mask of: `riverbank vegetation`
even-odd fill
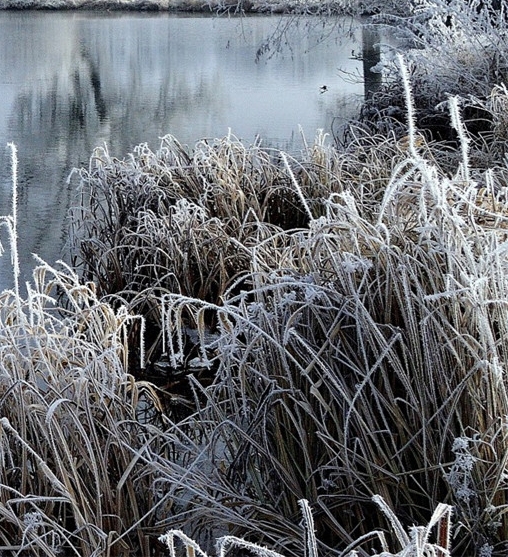
[[[232,15],[251,13],[284,14],[297,14],[329,16],[340,14],[350,14],[373,13],[390,7],[390,12],[401,13],[407,12],[407,2],[389,2],[385,0],[248,0],[0,0],[0,9],[70,9],[115,10],[203,12],[211,12]]]
[[[215,538],[221,538],[219,548],[241,547],[263,555],[389,555],[422,556],[424,546],[435,555],[505,555],[508,549],[507,434],[508,250],[507,88],[499,81],[470,97],[453,95],[441,102],[450,135],[436,138],[423,124],[413,91],[426,78],[397,58],[399,77],[391,102],[368,118],[348,125],[340,149],[319,133],[298,158],[257,145],[245,146],[232,135],[186,149],[167,135],[156,152],[143,144],[122,161],[110,156],[106,148],[96,148],[88,166],[73,175],[82,200],[73,215],[74,268],[39,262],[25,296],[18,286],[2,293],[0,312],[0,517],[0,549],[23,555],[178,555],[174,543],[181,540],[189,555],[212,549]],[[14,274],[17,278],[16,153],[13,146],[13,214],[2,219],[12,245]],[[403,117],[394,118],[391,108],[402,97]]]
[[[429,2],[416,2],[412,8],[400,13],[393,9],[378,14],[371,20],[379,24],[386,24],[397,30],[399,38],[406,47],[405,54],[413,86],[416,118],[419,127],[428,131],[431,138],[452,141],[457,137],[450,123],[445,101],[451,95],[460,95],[465,123],[469,131],[477,137],[485,136],[489,139],[492,128],[491,112],[483,106],[486,101],[495,102],[491,94],[494,86],[506,83],[508,72],[508,43],[506,6],[496,0],[486,2],[477,0],[434,0]],[[394,119],[405,124],[405,103],[399,69],[394,60],[377,67],[383,72],[387,86],[371,96],[363,108],[362,120],[375,132],[392,127]],[[495,161],[479,157],[475,164],[487,165]],[[490,149],[486,145],[485,154]]]
[[[298,0],[242,0],[238,1],[212,0],[0,0],[0,9],[80,9],[135,10],[168,11],[226,12],[232,14],[237,14],[249,12],[278,13],[299,12],[303,9],[306,13],[344,13],[356,7],[357,1],[352,2],[348,0],[310,0],[303,3]]]

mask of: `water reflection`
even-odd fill
[[[379,27],[365,25],[362,29],[362,61],[364,81],[364,96],[368,97],[370,93],[374,93],[380,89],[382,82],[382,74],[378,71],[370,71],[381,61],[381,33]]]
[[[257,16],[239,20],[168,15],[12,12],[1,12],[0,20],[0,144],[17,143],[20,158],[18,214],[22,281],[30,278],[31,252],[37,253],[50,262],[60,257],[65,240],[66,214],[75,194],[66,182],[71,168],[86,165],[94,147],[106,141],[112,154],[123,158],[136,144],[147,141],[154,149],[163,135],[170,133],[191,146],[199,138],[225,136],[230,128],[241,139],[251,143],[258,134],[270,145],[293,151],[301,149],[300,124],[310,140],[318,128],[330,129],[332,120],[338,113],[346,118],[354,114],[363,91],[361,83],[349,83],[341,79],[338,68],[359,74],[362,70],[361,62],[349,56],[362,41],[360,28],[341,41],[317,44],[307,27],[296,29],[291,52],[255,63],[256,50],[275,24],[274,18]],[[8,151],[0,150],[0,213],[7,214],[10,209],[10,185]],[[10,257],[0,258],[0,288],[10,285]],[[322,84],[329,86],[326,94],[319,93]]]

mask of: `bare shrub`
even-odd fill
[[[459,143],[450,122],[446,104],[449,96],[458,95],[463,96],[464,122],[474,137],[490,132],[495,125],[488,110],[484,110],[478,100],[485,101],[495,87],[506,81],[508,66],[508,19],[505,4],[496,0],[419,0],[410,4],[403,13],[387,9],[372,17],[370,23],[376,25],[389,25],[400,39],[414,88],[416,114],[419,127],[427,131],[434,140],[449,141],[455,146]],[[372,129],[389,125],[400,131],[405,116],[403,85],[395,56],[386,56],[376,69],[384,73],[383,88],[368,98],[362,110],[361,120]],[[493,160],[482,160],[485,169]]]

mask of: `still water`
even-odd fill
[[[73,168],[86,165],[94,147],[106,143],[111,154],[123,159],[138,143],[147,142],[153,150],[159,146],[159,138],[169,133],[191,148],[199,138],[225,137],[229,131],[249,145],[260,135],[264,144],[297,153],[302,147],[299,126],[311,142],[318,127],[330,131],[335,117],[345,119],[355,114],[363,94],[362,62],[352,54],[362,52],[362,30],[346,20],[342,31],[334,28],[331,40],[319,41],[326,28],[302,25],[291,30],[280,54],[255,60],[258,47],[281,25],[280,17],[256,16],[238,19],[162,14],[116,14],[81,12],[0,12],[0,215],[9,215],[11,190],[9,151],[4,146],[11,141],[18,146],[19,162],[18,221],[22,284],[30,278],[34,252],[51,263],[65,255],[68,210],[75,199],[75,183],[66,180]],[[12,285],[9,250],[0,258],[0,289]],[[5,228],[0,230],[1,243],[7,248]],[[324,94],[320,89],[322,85],[328,86]]]

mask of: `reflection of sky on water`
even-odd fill
[[[65,181],[73,167],[87,164],[90,153],[96,145],[106,142],[112,155],[123,157],[137,144],[147,141],[155,150],[161,136],[171,132],[181,142],[192,146],[200,138],[225,136],[230,128],[235,135],[249,143],[259,134],[264,143],[290,150],[300,149],[299,124],[311,142],[317,128],[329,128],[339,109],[343,114],[346,97],[361,94],[362,85],[348,83],[339,77],[338,66],[354,73],[361,70],[361,63],[350,58],[351,51],[358,48],[359,36],[336,43],[330,41],[316,46],[309,30],[303,27],[295,31],[292,51],[255,64],[256,50],[279,19],[266,17],[249,17],[242,21],[219,18],[132,14],[101,15],[83,12],[1,12],[0,20],[0,143],[14,142],[18,145],[20,162],[19,217],[20,249],[25,281],[29,276],[31,253],[35,252],[51,262],[59,257],[65,237],[65,217],[74,194]],[[10,187],[8,150],[0,149],[0,215],[10,211]],[[0,259],[0,287],[6,286],[10,274],[9,256]],[[319,88],[325,82],[329,89],[326,94],[320,94]]]

